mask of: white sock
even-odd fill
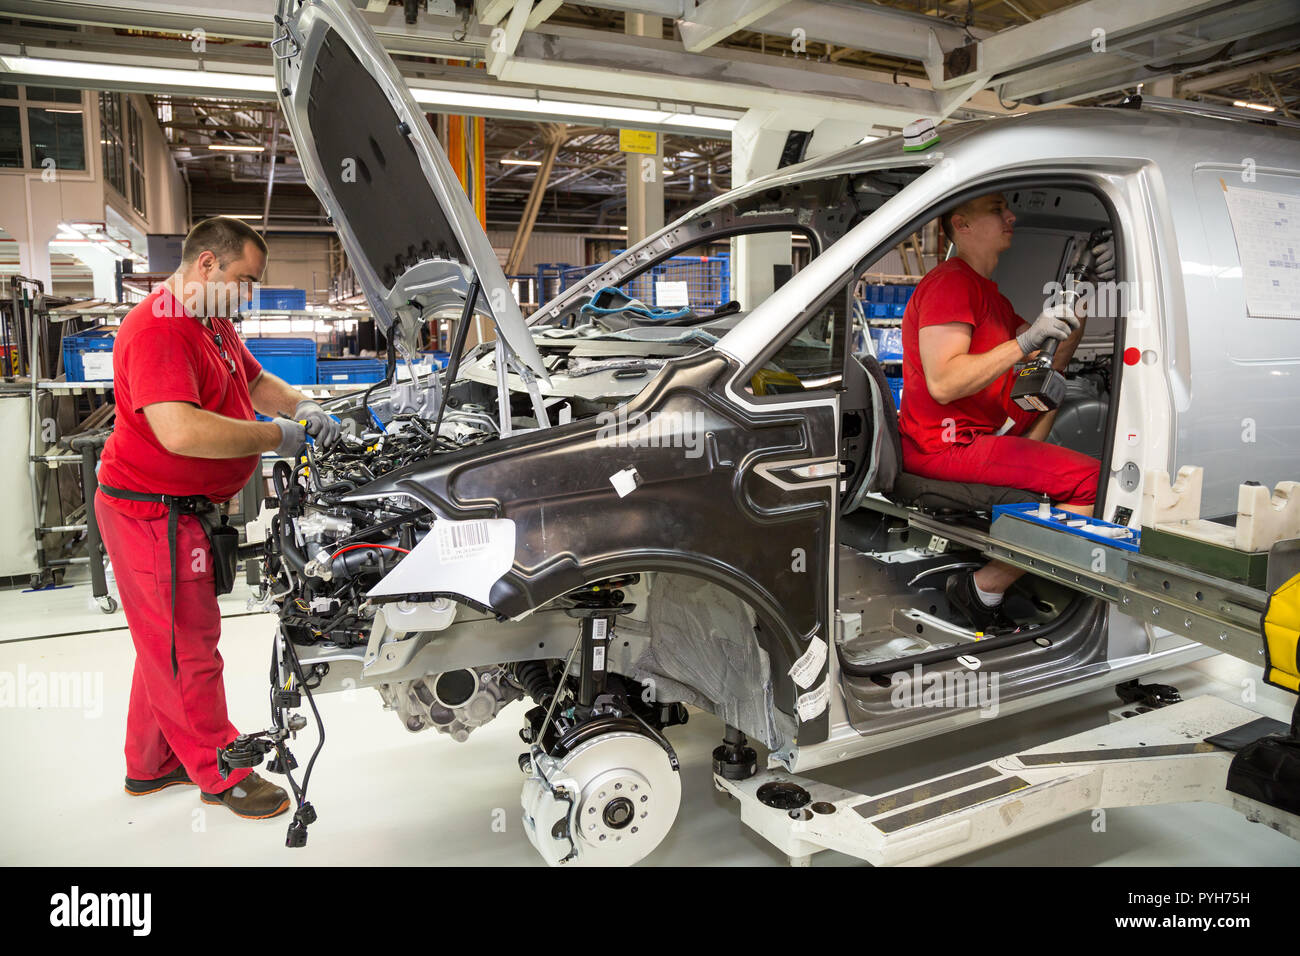
[[[1001,604],[1003,599],[1003,593],[997,592],[987,592],[981,589],[972,579],[972,583],[977,595],[982,603],[987,607],[995,607]]]

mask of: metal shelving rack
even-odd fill
[[[99,317],[96,309],[115,311],[111,306],[96,306],[84,315],[78,310],[50,309],[45,299],[43,282],[18,275],[10,279],[8,326],[4,332],[7,346],[11,330],[18,346],[5,354],[6,390],[29,395],[28,474],[34,527],[36,571],[31,574],[31,586],[38,589],[58,582],[67,566],[89,564],[94,594],[106,612],[116,608],[107,591],[102,562],[90,560],[92,549],[98,557],[98,539],[84,513],[91,507],[84,494],[81,505],[65,511],[56,471],[62,465],[78,465],[84,483],[88,457],[91,478],[94,473],[94,457],[103,440],[103,434],[90,429],[71,437],[68,452],[46,446],[43,436],[42,400],[55,401],[61,396],[110,396],[113,382],[66,382],[54,380],[60,358],[54,349],[52,311],[64,320]],[[52,536],[83,533],[87,534],[87,554],[77,556],[53,556],[47,542]],[[99,404],[77,425],[81,429],[96,426],[110,417],[110,404]],[[48,508],[51,494],[59,504],[57,517],[52,517]]]

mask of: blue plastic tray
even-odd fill
[[[1037,516],[1038,504],[1030,502],[1006,505],[996,505],[993,509],[993,521],[1004,515],[1027,521],[1062,532],[1079,536],[1101,544],[1135,552],[1139,551],[1141,533],[1139,529],[1127,528],[1131,536],[1123,539],[1108,537],[1089,530],[1096,528],[1116,528],[1123,527],[1100,519],[1085,517],[1053,507],[1052,514],[1063,518],[1044,519]],[[1086,521],[1085,527],[1071,529],[1065,521]]]

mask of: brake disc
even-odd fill
[[[536,766],[523,788],[524,823],[531,842],[551,865],[617,866],[634,864],[654,850],[670,830],[680,807],[680,775],[672,766],[666,751],[652,739],[634,732],[615,732],[600,735],[580,744],[561,759],[540,758],[542,778]]]

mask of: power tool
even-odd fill
[[[1044,412],[1057,409],[1065,393],[1065,377],[1051,366],[1060,341],[1051,338],[1041,349],[1035,359],[1022,367],[1016,375],[1010,396],[1017,406],[1024,410]],[[1095,266],[1094,248],[1112,236],[1110,228],[1101,228],[1092,232],[1066,272],[1061,302],[1073,310],[1080,293],[1080,286]]]

